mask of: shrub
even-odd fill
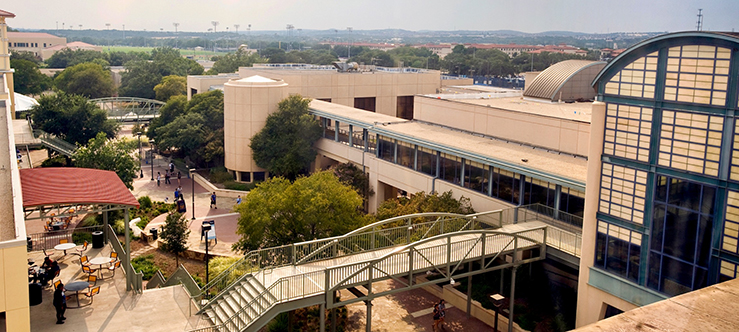
[[[101,221],[100,223],[96,215],[88,215],[82,220],[78,226],[79,227],[87,227],[101,225]]]
[[[41,165],[41,167],[66,167],[71,166],[71,162],[69,158],[63,155],[60,155],[43,161]]]
[[[85,241],[89,242],[87,243],[92,243],[92,235],[91,233],[83,232],[74,232],[72,235],[72,242],[77,244],[81,244]]]
[[[140,209],[144,210],[149,208],[152,207],[152,201],[150,197],[148,196],[143,196],[137,199],[140,205]]]
[[[131,263],[133,267],[136,272],[141,271],[143,274],[143,280],[150,280],[154,274],[159,268],[155,265],[153,260],[154,256],[150,254],[151,255],[141,256],[132,259]]]
[[[227,181],[223,183],[225,188],[228,189],[232,190],[249,191],[253,190],[256,186],[256,183],[244,183],[238,182],[231,180],[232,181]]]
[[[140,221],[136,223],[136,224],[139,228],[143,230],[149,222],[150,221],[148,217],[146,216],[142,216]]]
[[[227,170],[226,172],[225,167],[223,170],[217,169],[211,169],[210,175],[209,177],[211,182],[216,183],[224,183],[229,181],[233,181],[233,177]]]

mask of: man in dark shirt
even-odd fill
[[[57,321],[56,324],[63,324],[65,319],[64,314],[66,310],[66,297],[64,291],[64,286],[61,282],[55,291],[53,299],[53,304],[56,309],[56,317]]]

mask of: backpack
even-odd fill
[[[433,319],[435,320],[439,320],[440,318],[440,314],[437,306],[434,306],[433,314],[434,312]]]

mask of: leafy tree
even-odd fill
[[[74,50],[67,48],[65,48],[53,54],[46,62],[49,68],[65,68],[87,62],[91,62],[96,59],[99,59],[107,61],[105,54],[97,51],[80,49]]]
[[[34,63],[38,66],[42,63],[41,58],[37,56],[32,52],[26,51],[15,51],[11,50],[11,58],[10,56],[11,61],[14,60],[25,60],[30,61]]]
[[[129,96],[153,99],[156,97],[154,87],[161,82],[163,77],[173,75],[183,76],[192,75],[199,75],[203,73],[203,67],[193,60],[184,58],[180,55],[179,51],[172,48],[157,48],[152,51],[151,61],[143,60],[133,60],[126,63],[126,71],[122,74],[120,92],[121,96]]]
[[[14,78],[14,88],[15,92],[28,95],[35,94],[39,94],[44,91],[48,90],[51,86],[52,81],[50,77],[41,73],[36,63],[25,59],[17,59],[11,58],[10,62],[11,68],[15,69]]]
[[[429,194],[422,192],[414,193],[410,198],[406,197],[393,198],[385,201],[378,207],[376,215],[377,220],[382,220],[398,216],[417,213],[432,212],[444,212],[464,214],[470,214],[474,212],[469,199],[463,196],[458,200],[454,198],[451,190],[440,194],[433,192]]]
[[[133,180],[138,177],[139,163],[131,153],[137,148],[136,141],[116,140],[107,139],[105,133],[99,132],[95,138],[89,140],[88,145],[79,147],[73,156],[74,163],[76,167],[91,168],[114,171],[129,189],[133,189]]]
[[[115,91],[114,83],[110,71],[106,69],[99,63],[88,62],[75,65],[67,68],[59,74],[54,80],[56,88],[69,94],[78,94],[92,99],[112,96]],[[101,61],[105,60],[95,59]]]
[[[250,67],[255,63],[259,63],[264,62],[264,59],[256,53],[251,53],[241,48],[238,51],[221,56],[216,56],[214,62],[213,67],[208,72],[208,74],[228,73],[232,73],[237,71],[239,67]]]
[[[186,251],[188,247],[187,242],[190,232],[187,221],[184,215],[176,212],[173,212],[167,215],[161,234],[162,242],[162,249],[174,254],[176,259],[176,265],[179,266],[179,254]]]
[[[152,139],[157,139],[156,130],[161,127],[173,121],[179,116],[185,114],[188,102],[187,97],[183,95],[184,96],[175,96],[169,99],[164,106],[161,107],[159,111],[159,116],[151,120],[147,133],[147,136]]]
[[[344,234],[365,224],[366,220],[361,211],[362,199],[356,191],[340,182],[331,172],[323,171],[307,177],[300,177],[293,183],[282,177],[273,178],[257,185],[236,209],[240,214],[236,233],[242,237],[232,248],[245,252],[253,249],[274,246]]]
[[[250,147],[253,151],[253,157],[257,165],[268,170],[270,174],[285,177],[289,179],[294,179],[300,174],[304,174],[315,157],[317,152],[313,149],[313,145],[321,136],[321,129],[317,119],[307,113],[310,100],[298,95],[293,95],[279,102],[277,111],[268,116],[264,128],[251,139]]]
[[[173,96],[181,95],[185,95],[187,92],[187,80],[184,76],[170,75],[162,78],[162,82],[154,87],[155,94],[157,100],[166,101]]]
[[[331,168],[334,174],[342,183],[351,187],[360,194],[361,197],[365,200],[375,194],[369,183],[369,176],[358,167],[350,162],[342,163]]]
[[[62,92],[51,95],[41,96],[38,100],[39,104],[31,108],[31,115],[35,125],[45,131],[71,143],[86,144],[91,138],[95,138],[98,133],[102,132],[109,138],[113,138],[117,132],[118,126],[116,122],[107,118],[107,113],[94,104],[89,102],[87,98],[79,95],[72,95]]]

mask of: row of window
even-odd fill
[[[366,129],[358,128],[321,117],[320,122],[323,127],[323,137],[361,149],[375,153],[378,158],[466,188],[513,204],[541,204],[581,217],[584,209],[584,192],[571,188],[558,186],[549,182],[525,176],[503,169],[444,152],[434,150],[412,143],[369,133]]]
[[[39,44],[37,43],[17,42],[9,43],[11,42],[8,43],[9,47],[39,47]],[[46,43],[43,43],[44,47],[46,47]]]

